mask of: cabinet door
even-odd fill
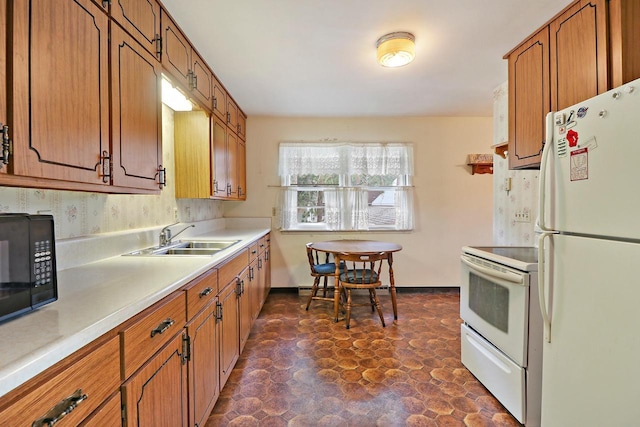
[[[112,18],[116,21],[148,51],[159,60],[160,56],[159,42],[157,42],[160,36],[160,7],[156,0],[112,0],[110,10]]]
[[[191,351],[188,366],[189,396],[189,426],[205,426],[207,418],[211,412],[219,395],[219,376],[218,350],[216,333],[215,302],[211,303],[191,321],[187,325],[187,332],[190,339]]]
[[[183,362],[183,334],[178,334],[154,356],[122,386],[122,400],[125,407],[125,425],[129,427],[182,426],[188,425],[188,391],[186,366]]]
[[[227,140],[228,134],[226,124],[218,118],[214,116],[211,128],[211,140],[212,148],[211,152],[212,180],[212,194],[213,198],[222,199],[228,198],[228,187],[230,183],[227,178],[228,174],[227,165]]]
[[[545,135],[545,116],[550,111],[549,66],[549,31],[547,26],[508,55],[509,82],[509,167],[513,169],[533,167],[539,166]]]
[[[109,102],[108,79],[108,18],[102,10],[90,0],[68,0],[55,2],[48,0],[15,0],[13,6],[12,57],[9,61],[14,82],[11,86],[12,111],[11,136],[13,143],[13,158],[8,170],[16,175],[106,185],[101,175],[101,154],[109,152]]]
[[[238,197],[239,182],[238,177],[238,156],[239,146],[238,137],[230,131],[228,126],[227,137],[227,150],[226,154],[227,172],[227,194],[230,198],[237,199]]]
[[[175,194],[176,198],[203,198],[207,199],[212,195],[211,190],[210,139],[210,118],[203,110],[185,112],[175,112],[174,116]]]
[[[242,141],[246,141],[246,117],[242,111],[238,110],[238,136]]]
[[[640,38],[640,4],[637,0],[610,0],[608,3],[609,19],[610,53],[609,57],[611,62],[610,65],[611,75],[610,81],[611,89],[631,81],[640,78],[640,54],[637,43]]]
[[[7,31],[8,26],[7,15],[7,0],[0,0],[0,127],[8,125],[6,88],[7,88],[6,71],[7,61],[6,63]],[[4,163],[9,159],[0,159],[0,174],[6,173],[7,168]],[[5,157],[1,147],[0,146],[0,157]],[[0,144],[2,140],[2,136],[0,133]]]
[[[252,290],[250,288],[252,284],[250,276],[250,268],[248,267],[244,269],[239,278],[241,284],[240,287],[240,295],[238,296],[239,312],[239,352],[241,353],[249,336],[253,321],[251,297]]]
[[[189,89],[191,66],[191,48],[190,43],[170,17],[167,14],[163,8],[161,12],[162,38],[162,48],[161,61],[164,69],[172,75],[174,81],[182,85],[185,89]]]
[[[221,313],[221,319],[218,324],[220,351],[220,390],[224,386],[239,356],[239,321],[238,304],[236,290],[236,280],[233,280],[224,288],[219,297],[219,302]]]
[[[157,191],[161,188],[159,171],[162,167],[162,147],[161,72],[160,65],[150,53],[145,50],[131,37],[118,27],[112,26],[111,47],[112,132],[113,155],[112,164],[113,185]]]
[[[119,345],[117,337],[111,337],[107,341],[101,340],[90,344],[43,373],[33,381],[3,397],[3,405],[0,409],[1,426],[12,426],[49,425],[36,423],[51,417],[60,417],[60,426],[76,426],[92,413],[118,389],[120,383],[119,368]],[[9,406],[4,406],[5,401]]]
[[[238,147],[237,153],[236,166],[237,193],[237,198],[240,200],[246,200],[246,146],[245,142],[239,139],[237,147]]]
[[[97,409],[86,419],[78,427],[94,427],[117,426],[121,426],[122,422],[121,399],[120,391],[118,391]]]
[[[608,90],[607,47],[607,10],[606,0],[582,0],[574,5],[550,23],[551,85],[551,110],[556,111],[565,108]]]
[[[219,81],[213,76],[213,112],[218,118],[224,122],[226,122],[227,116],[227,95],[225,90]]]
[[[252,322],[256,319],[260,310],[262,302],[261,291],[260,275],[259,262],[259,258],[254,259],[249,266],[249,287],[248,285],[250,296],[251,306]]]
[[[234,134],[237,134],[238,130],[237,126],[238,124],[238,108],[234,101],[228,95],[227,100],[227,125]]]
[[[205,106],[207,110],[211,110],[213,103],[213,96],[212,92],[213,88],[213,81],[212,83],[213,76],[206,63],[198,56],[196,52],[192,50],[192,56],[191,60],[192,68],[191,89],[197,100]]]

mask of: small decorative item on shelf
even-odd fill
[[[493,174],[493,154],[468,154],[468,160],[467,165],[472,166],[472,175],[477,173],[480,174],[484,174],[486,173]]]

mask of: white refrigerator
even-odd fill
[[[640,325],[640,241],[640,79],[558,112],[547,115],[547,137],[540,170],[540,211],[538,216],[539,278],[540,303],[545,325],[543,354],[542,401],[542,427],[640,426]]]

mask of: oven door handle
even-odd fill
[[[498,278],[516,284],[525,286],[525,283],[524,277],[525,276],[510,272],[503,272],[481,266],[471,262],[463,255],[461,258],[462,262],[470,268],[487,276],[486,278]]]

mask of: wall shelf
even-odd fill
[[[493,174],[493,154],[469,154],[468,157],[467,165],[472,167],[471,168],[472,175],[477,174],[487,174],[485,173]]]

